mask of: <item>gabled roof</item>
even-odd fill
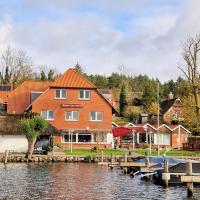
[[[179,98],[176,98],[172,99],[166,100],[160,103],[162,104],[160,105],[161,109],[160,113],[163,114],[164,114],[174,105],[177,100],[179,100]]]
[[[38,91],[43,92],[49,87],[50,83],[50,82],[32,81],[25,81],[14,90],[9,94],[8,99],[8,112],[11,113],[15,112],[16,113],[23,113],[25,110],[30,104],[30,93],[33,91]]]
[[[94,85],[82,75],[75,70],[76,69],[69,68],[65,73],[57,78],[51,85],[51,87],[59,87],[76,88],[86,88],[90,89],[95,88],[97,87]]]

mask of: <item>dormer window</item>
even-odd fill
[[[55,92],[55,98],[58,99],[66,99],[66,89],[57,89]]]
[[[89,90],[79,90],[79,99],[84,100],[90,100],[91,98],[91,91]]]

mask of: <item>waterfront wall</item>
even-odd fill
[[[101,161],[102,157],[100,155],[96,156],[79,156],[75,155],[73,156],[69,155],[65,156],[61,156],[55,155],[57,156],[49,155],[33,155],[31,159],[27,159],[25,154],[14,155],[10,154],[12,155],[8,155],[7,160],[8,164],[10,161],[11,163],[14,162],[97,162]],[[115,162],[119,162],[123,160],[124,156],[117,156],[113,158]],[[104,156],[103,159],[104,162],[110,162],[111,160],[111,156]],[[5,161],[5,156],[4,154],[0,154],[0,163]]]

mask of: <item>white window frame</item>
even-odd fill
[[[91,91],[89,90],[79,90],[79,99],[82,100],[90,100],[91,98]],[[80,97],[80,92],[83,91],[83,97],[84,98]],[[89,98],[86,98],[86,92],[89,92]]]
[[[65,89],[56,89],[55,92],[55,99],[66,99],[67,97],[67,90]],[[65,91],[66,93],[66,97],[62,97],[62,91]],[[56,96],[56,92],[59,91],[60,96],[58,97]]]
[[[41,116],[46,120],[53,121],[55,118],[55,112],[52,110],[42,110],[41,112]],[[47,118],[45,118],[42,116],[42,112],[45,111],[47,112]],[[53,118],[49,118],[49,113],[52,112],[53,112]]]
[[[65,111],[65,120],[68,121],[79,121],[79,111]],[[67,113],[70,112],[71,112],[72,119],[67,119]],[[74,112],[77,112],[78,116],[78,119],[74,119]]]
[[[159,145],[171,145],[171,135],[167,133],[159,133]],[[158,133],[155,133],[154,136],[154,144],[158,145],[156,144],[158,144],[157,138],[158,140]],[[168,144],[165,140],[164,142],[164,136],[167,136],[168,138]]]
[[[89,120],[91,121],[103,121],[103,113],[102,111],[91,111],[89,114]],[[97,119],[97,117],[98,113],[102,113],[102,119],[100,120]],[[95,113],[95,120],[92,119],[91,117],[91,113]]]

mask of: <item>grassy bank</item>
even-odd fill
[[[167,152],[165,150],[161,150],[160,153],[161,157],[162,155],[171,156],[189,156],[193,157],[200,156],[200,151],[193,151],[177,150],[171,150]],[[137,150],[132,151],[141,155],[145,155],[145,152],[149,153],[149,150],[147,149],[135,149]],[[157,156],[157,152],[156,150],[152,150],[152,151],[151,155],[153,156]]]
[[[68,149],[63,152],[67,155],[80,155],[91,156],[100,155],[103,150],[103,152],[104,155],[111,155],[112,152],[113,154],[114,155],[123,155],[129,153],[129,151],[128,150],[118,149],[101,149],[97,151],[92,151],[88,149],[73,149],[72,153]],[[166,155],[167,156],[188,156],[194,157],[199,156],[200,158],[200,151],[191,151],[175,150],[171,150],[167,152],[164,150],[160,150],[160,156]],[[131,150],[132,155],[133,154],[135,153],[141,155],[145,155],[146,152],[149,153],[149,150],[147,149],[134,149],[136,150]],[[157,156],[157,151],[153,149],[151,155],[153,156]]]
[[[67,155],[79,155],[94,156],[98,154],[102,154],[101,153],[103,150],[103,154],[106,155],[111,155],[112,152],[114,156],[115,155],[123,155],[127,152],[126,150],[112,149],[101,149],[97,151],[93,151],[86,149],[73,149],[72,153],[71,154],[70,150],[66,150],[63,152]]]

